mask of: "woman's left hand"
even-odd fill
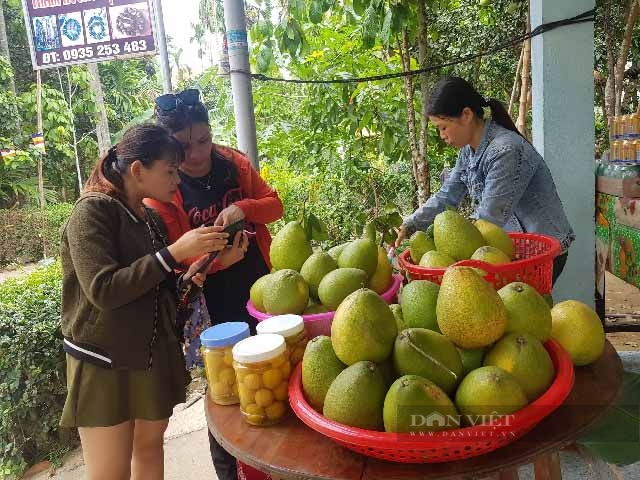
[[[199,287],[202,287],[206,279],[206,272],[193,274],[198,270],[207,259],[209,255],[203,255],[203,256],[191,264],[191,265],[185,274],[185,278],[193,275],[192,282]]]
[[[237,232],[234,238],[233,244],[230,248],[226,248],[218,255],[217,260],[219,264],[226,268],[244,259],[246,253],[249,245],[249,241],[247,235],[243,232]]]
[[[222,210],[216,219],[214,223],[215,226],[227,226],[237,222],[245,218],[244,212],[239,207],[233,204]]]

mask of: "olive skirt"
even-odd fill
[[[190,380],[185,364],[180,342],[167,337],[166,332],[162,332],[157,341],[153,351],[152,370],[105,369],[67,355],[67,395],[60,424],[64,427],[101,427],[114,426],[127,421],[137,419],[155,421],[170,418],[175,405],[186,401],[186,387]]]

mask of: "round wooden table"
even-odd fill
[[[576,367],[574,388],[564,404],[527,434],[514,442],[490,453],[466,460],[433,464],[405,464],[388,462],[360,455],[340,446],[332,440],[312,430],[292,415],[280,425],[264,428],[248,426],[242,418],[238,406],[218,406],[207,397],[205,408],[209,429],[217,440],[227,451],[246,464],[271,474],[274,479],[346,479],[378,480],[456,479],[493,476],[500,479],[518,479],[517,466],[533,462],[537,480],[555,480],[561,478],[558,450],[571,444],[586,430],[602,418],[621,393],[623,382],[623,371],[620,357],[608,341],[604,353],[598,361],[588,367]]]

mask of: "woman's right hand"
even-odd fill
[[[407,234],[407,230],[404,224],[398,229],[397,238],[395,242],[395,247],[400,247],[403,240],[406,238]]]
[[[175,259],[179,263],[190,257],[200,256],[215,251],[223,250],[228,242],[228,233],[223,232],[223,226],[212,226],[210,227],[201,227],[190,230],[181,236],[178,240],[168,247],[171,254]]]
[[[246,253],[249,246],[249,241],[247,235],[242,231],[236,233],[232,245],[219,254],[216,260],[222,267],[227,268],[236,263],[244,259]]]

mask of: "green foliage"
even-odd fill
[[[411,190],[410,172],[400,171],[391,167],[372,168],[365,170],[350,169],[336,161],[331,165],[315,168],[313,175],[307,175],[304,170],[292,168],[285,159],[272,162],[264,162],[261,166],[261,175],[278,193],[284,205],[285,218],[269,226],[274,232],[287,222],[298,219],[308,211],[324,222],[328,239],[320,243],[324,248],[343,242],[360,234],[365,223],[370,220],[386,215],[385,206],[391,202],[401,205],[410,204]]]
[[[23,263],[42,259],[44,255],[43,242],[47,244],[47,254],[52,257],[58,254],[60,242],[60,229],[70,214],[73,205],[66,203],[48,204],[44,212],[38,208],[28,208],[5,210],[0,210],[0,266],[12,263]]]
[[[62,275],[60,262],[56,262],[49,266],[35,271],[28,275],[9,280],[0,285],[0,475],[19,475],[27,466],[54,455],[60,455],[77,443],[74,433],[58,428],[66,393],[65,356],[62,347],[62,335],[60,329],[60,310]]]
[[[0,137],[7,137],[16,135],[18,131],[19,119],[18,105],[16,95],[7,87],[10,79],[14,76],[12,67],[5,57],[0,56],[0,118],[2,118],[2,122],[0,125]]]

